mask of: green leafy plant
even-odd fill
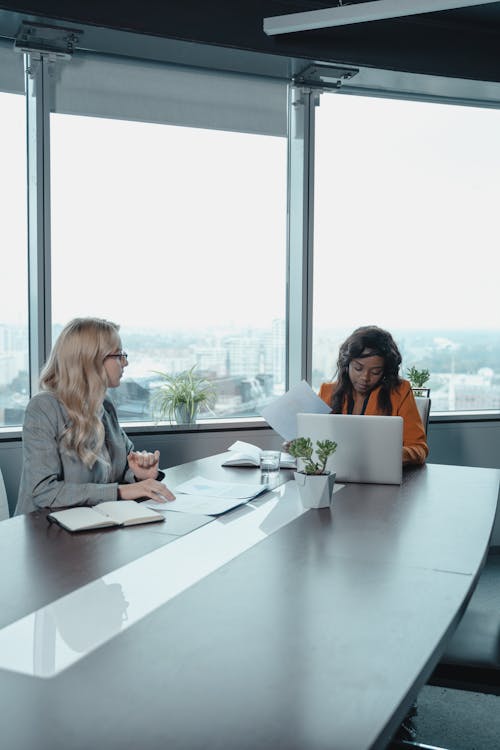
[[[328,457],[336,451],[337,447],[337,443],[328,439],[322,440],[318,440],[316,444],[317,462],[313,458],[314,447],[310,438],[298,437],[291,442],[288,450],[291,455],[304,460],[304,464],[303,473],[313,475],[326,474],[325,468]]]
[[[216,402],[216,391],[213,383],[195,373],[196,365],[187,370],[174,374],[158,371],[154,371],[163,381],[153,398],[153,409],[157,419],[166,418],[170,420],[175,420],[179,423],[194,423],[199,408],[204,406],[210,410]]]
[[[424,369],[420,370],[413,366],[407,370],[407,376],[411,384],[412,388],[423,388],[430,377],[430,373],[428,369]]]

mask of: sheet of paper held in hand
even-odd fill
[[[288,441],[292,440],[297,437],[297,423],[296,414],[301,413],[328,414],[332,409],[314,392],[306,381],[302,381],[291,388],[284,394],[263,409],[260,414],[276,432]]]
[[[171,489],[176,496],[176,500],[163,503],[157,503],[153,501],[147,501],[145,505],[158,511],[174,511],[202,515],[218,515],[245,503],[267,489],[266,485],[233,483],[216,481],[198,476]]]

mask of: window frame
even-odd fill
[[[302,97],[309,96],[308,107],[303,107],[303,119],[302,130],[314,134],[315,126],[315,107],[319,102],[318,97],[327,92],[331,95],[350,96],[363,96],[485,108],[500,109],[500,83],[462,79],[372,68],[316,63],[309,65],[294,77],[292,89],[297,92],[291,96],[291,106]],[[311,140],[311,152],[303,164],[307,164],[308,174],[303,175],[303,203],[307,202],[310,208],[304,222],[309,225],[303,229],[302,260],[302,303],[306,313],[308,341],[304,342],[304,330],[302,341],[302,356],[307,358],[302,377],[308,378],[312,370],[312,346],[313,292],[312,285],[314,254],[313,236],[314,214],[314,173],[315,143],[313,134]],[[443,412],[431,411],[429,422],[436,423],[500,421],[500,410],[478,410]],[[297,369],[288,371],[291,385],[299,379]],[[293,172],[293,163],[289,163],[289,172]],[[294,250],[291,243],[289,250]],[[298,294],[295,301],[299,302]]]
[[[255,75],[272,76],[289,82],[288,111],[288,166],[286,287],[286,382],[289,387],[304,378],[309,380],[312,367],[312,295],[314,186],[314,141],[315,107],[321,92],[333,89],[340,95],[376,96],[483,107],[500,108],[500,83],[460,79],[349,66],[353,76],[337,76],[338,65],[320,64],[304,67],[304,60],[271,61],[269,56],[255,53],[251,60],[247,54],[244,64],[253,69]],[[40,51],[26,54],[26,80],[28,171],[28,207],[29,329],[31,396],[37,391],[39,372],[51,349],[50,202],[50,113],[51,79],[58,63],[52,53]],[[460,422],[500,420],[500,412],[486,410],[478,412],[432,412],[431,421]],[[264,423],[261,417],[240,419],[215,420],[190,428],[189,432],[261,427]],[[148,54],[137,38],[127,53],[126,48],[134,35],[115,33],[113,37],[116,55],[116,40],[121,39],[124,46],[119,54],[132,54],[146,62]],[[158,426],[148,423],[130,423],[129,430],[178,432],[177,426]],[[170,63],[182,61],[186,46],[166,41]],[[216,69],[214,48],[209,49],[209,63],[203,63],[204,45],[195,45],[197,64]],[[20,429],[0,427],[0,439],[19,436]],[[106,55],[101,38],[95,49]],[[231,65],[224,63],[220,67],[230,69]],[[296,72],[290,80],[290,69]]]
[[[25,64],[28,120],[29,182],[29,246],[28,251],[30,262],[29,290],[30,306],[30,396],[34,395],[38,389],[39,374],[52,348],[51,207],[50,176],[50,115],[53,110],[55,88],[54,83],[58,77],[57,65],[61,62],[50,52],[37,51],[32,54],[26,53]],[[260,107],[254,116],[247,104],[235,113],[235,124],[231,123],[226,130],[240,132],[239,123],[244,123],[245,111],[249,111],[248,130],[241,126],[241,132],[269,135],[286,135],[285,130],[287,126],[287,81],[265,76],[260,84],[258,76],[223,73],[215,69],[176,67],[165,61],[164,70],[180,78],[184,75],[209,79],[211,72],[225,81],[231,80],[230,93],[241,86],[244,80],[251,98],[260,95]],[[240,417],[204,420],[205,427],[232,424],[236,430],[240,424],[265,423],[257,414],[242,421]],[[280,98],[275,99],[278,85],[286,94],[283,98],[285,106],[279,111]],[[154,70],[157,79],[160,62],[144,66]],[[148,61],[134,58],[132,68]],[[122,422],[129,429],[139,423],[135,422]],[[165,120],[169,124],[182,125],[188,123]],[[196,121],[190,127],[206,127]],[[102,63],[105,56],[99,55],[96,62]],[[71,65],[71,60],[63,59],[64,66]],[[156,427],[152,421],[145,423],[152,428]],[[286,257],[284,253],[283,261],[286,268]],[[208,93],[204,92],[205,99],[209,99]],[[117,119],[123,119],[119,111]]]

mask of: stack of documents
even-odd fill
[[[176,496],[176,500],[163,503],[157,503],[151,500],[146,502],[147,506],[158,511],[174,511],[202,515],[218,515],[247,502],[268,489],[268,486],[259,484],[245,484],[215,481],[198,476],[171,489]]]

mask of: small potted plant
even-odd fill
[[[334,454],[337,448],[337,443],[328,439],[316,441],[316,455],[310,438],[300,437],[290,442],[289,453],[296,458],[302,461],[302,468],[294,473],[294,477],[298,484],[302,501],[305,507],[316,508],[328,507],[331,502],[336,475],[326,469],[326,464],[329,457]]]
[[[162,378],[162,383],[153,397],[153,407],[157,419],[168,419],[179,424],[194,424],[199,410],[202,406],[211,409],[216,401],[216,391],[213,383],[195,373],[196,365],[189,369],[176,374],[154,371]]]
[[[415,396],[429,398],[430,392],[430,388],[424,387],[426,382],[430,379],[430,373],[428,369],[424,369],[420,370],[413,366],[407,370],[407,376]]]

